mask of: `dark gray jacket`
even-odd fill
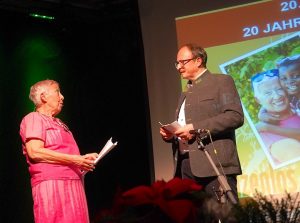
[[[176,120],[178,119],[179,109],[185,98],[186,99],[185,106],[186,125],[192,123],[195,129],[207,129],[211,132],[213,143],[211,143],[209,137],[203,141],[206,149],[210,154],[221,173],[219,162],[222,164],[225,174],[233,174],[237,175],[241,174],[241,167],[237,152],[235,137],[235,130],[244,124],[244,116],[240,99],[233,80],[230,75],[220,74],[212,74],[207,70],[196,80],[192,84],[180,97],[178,107],[176,111]],[[207,177],[216,175],[203,151],[197,149],[197,144],[194,139],[189,142],[190,151],[189,155],[192,172],[195,176],[202,177]],[[173,140],[173,149],[178,147],[178,143]],[[217,154],[214,153],[213,144],[217,152]],[[175,153],[175,158],[177,159],[177,153]]]

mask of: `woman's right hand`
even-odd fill
[[[82,170],[87,171],[93,171],[95,168],[94,161],[97,157],[97,155],[85,154],[87,155],[74,155],[74,159],[73,161],[75,166],[76,166]]]

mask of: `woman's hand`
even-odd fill
[[[98,154],[94,153],[90,153],[92,154],[78,155],[74,155],[73,160],[74,165],[81,169],[81,170],[88,171],[93,171],[95,169],[94,160],[97,158]]]
[[[84,158],[91,160],[97,160],[95,159],[99,156],[98,155],[97,153],[89,153],[84,155],[83,154]]]
[[[263,122],[266,122],[272,124],[279,124],[277,123],[281,120],[280,115],[268,113],[266,109],[261,108],[259,111],[258,115],[258,119]]]

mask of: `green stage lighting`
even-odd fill
[[[54,16],[50,16],[33,13],[28,14],[32,17],[41,19],[50,20],[55,20],[55,17]]]

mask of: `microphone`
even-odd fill
[[[192,134],[204,134],[202,133],[207,134],[208,134],[209,130],[205,129],[196,129],[194,130],[190,130],[189,133]]]
[[[209,131],[210,130],[204,129],[196,129],[194,130],[190,130],[189,133],[195,135],[196,135],[197,138],[198,136],[200,140],[202,140],[208,137]]]

